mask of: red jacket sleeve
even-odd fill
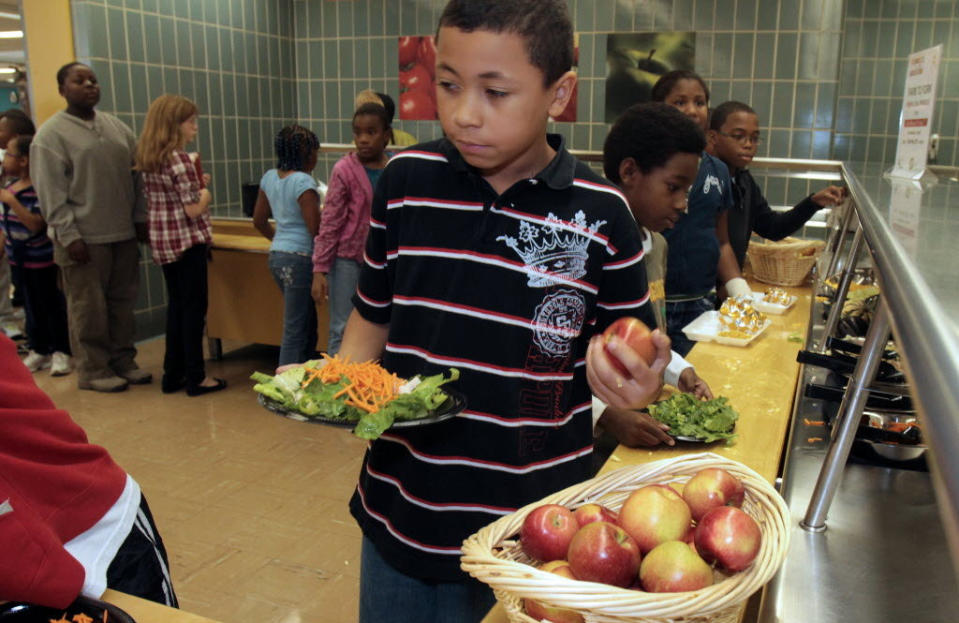
[[[17,487],[0,472],[0,600],[21,600],[59,608],[65,607],[79,595],[86,575],[82,565],[65,550],[61,540],[45,520],[35,512],[30,504],[21,498]],[[35,384],[30,373],[17,358],[15,344],[0,334],[0,405],[8,417],[11,410],[54,409],[53,404]]]
[[[70,604],[80,593],[86,575],[81,564],[66,551],[56,534],[25,504],[21,504],[4,479],[0,475],[0,549],[4,553],[0,557],[0,600],[25,601],[56,608],[63,608]]]

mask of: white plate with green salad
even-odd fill
[[[459,371],[451,368],[448,373],[404,380],[388,372],[374,362],[352,363],[333,357],[323,357],[286,370],[273,376],[258,372],[252,374],[259,403],[272,412],[294,420],[353,428],[353,434],[364,439],[375,439],[388,429],[432,424],[454,417],[466,409],[466,399],[462,394],[444,385],[458,379]]]
[[[733,432],[739,415],[728,403],[728,398],[721,397],[710,400],[701,400],[690,394],[684,393],[675,393],[665,400],[649,405],[648,410],[651,416],[670,427],[668,434],[677,440],[698,443],[709,443],[725,440],[728,445],[737,435]]]

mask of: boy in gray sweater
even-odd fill
[[[66,99],[67,109],[54,115],[40,127],[30,151],[33,178],[50,238],[54,241],[54,259],[61,268],[68,308],[71,345],[77,366],[79,388],[107,392],[122,391],[130,384],[150,383],[152,376],[136,365],[134,310],[138,287],[139,241],[146,241],[146,207],[133,166],[136,138],[131,129],[116,117],[94,110],[101,94],[94,71],[81,63],[68,63],[56,73],[60,94]]]

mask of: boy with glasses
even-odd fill
[[[733,193],[734,205],[728,215],[728,236],[738,263],[742,267],[752,231],[770,240],[780,240],[796,231],[821,208],[837,205],[843,201],[846,192],[843,188],[831,185],[818,192],[807,197],[786,212],[773,211],[747,168],[754,158],[761,139],[757,114],[749,105],[736,101],[728,101],[716,107],[710,118],[708,136],[708,152],[722,160],[727,166],[733,181]]]

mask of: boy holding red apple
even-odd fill
[[[385,168],[375,191],[365,262],[339,354],[357,361],[381,358],[384,367],[404,378],[459,368],[457,387],[468,399],[468,409],[458,417],[425,426],[389,430],[369,446],[350,508],[364,533],[360,589],[360,621],[479,621],[494,602],[491,590],[464,575],[459,566],[462,540],[497,518],[557,490],[589,478],[593,443],[590,393],[623,408],[642,408],[658,395],[669,356],[668,338],[655,331],[656,358],[650,366],[620,340],[599,344],[599,333],[620,316],[635,316],[652,325],[640,234],[623,194],[567,152],[562,137],[546,134],[548,119],[564,111],[574,87],[572,27],[565,0],[451,0],[442,13],[436,40],[437,106],[445,138],[400,151]],[[606,348],[625,366],[626,374],[614,369]]]
[[[615,122],[604,143],[604,172],[607,178],[617,184],[626,196],[633,214],[642,229],[648,282],[658,329],[665,331],[665,300],[663,284],[666,271],[666,242],[660,232],[676,223],[687,207],[687,193],[696,176],[700,153],[705,145],[705,136],[695,123],[674,107],[659,103],[645,103],[632,106]],[[608,406],[594,399],[594,414],[604,429],[612,434],[618,442],[628,446],[675,445],[673,439],[665,432],[669,428],[644,413]],[[706,382],[697,375],[691,364],[674,351],[664,374],[665,382],[700,398],[712,399],[712,394]],[[627,338],[632,334],[641,342],[640,332],[622,319],[609,329]]]

